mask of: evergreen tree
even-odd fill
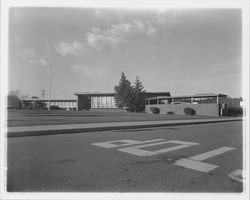
[[[144,110],[145,108],[145,92],[144,87],[142,83],[139,79],[137,75],[136,78],[133,88],[133,103],[135,111],[135,112],[139,112]]]
[[[114,99],[115,97],[116,106],[117,104],[118,108],[126,108],[130,110],[131,112],[132,98],[132,87],[130,82],[126,77],[124,73],[125,72],[122,72],[119,84],[114,87],[115,94]]]

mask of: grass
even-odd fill
[[[84,111],[44,111],[22,110],[10,110],[7,115],[8,127],[21,126],[44,125],[69,124],[92,123],[122,122],[145,121],[169,120],[188,119],[201,119],[216,118],[214,117],[205,116],[201,116],[175,115],[152,114],[140,113],[118,112]]]

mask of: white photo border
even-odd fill
[[[183,199],[187,200],[204,199],[220,199],[224,198],[228,200],[234,200],[249,199],[249,1],[247,0],[164,0],[111,0],[36,0],[1,0],[1,74],[0,107],[1,132],[0,139],[0,173],[1,177],[0,182],[0,199],[83,199],[135,199],[141,198],[146,199],[150,199],[154,198],[161,199]],[[8,44],[9,38],[8,31],[9,23],[8,25],[9,7],[72,7],[95,8],[111,8],[134,9],[149,9],[156,8],[189,9],[218,8],[238,8],[242,10],[242,73],[242,91],[244,103],[244,110],[245,116],[243,120],[243,135],[244,163],[243,163],[246,179],[244,186],[244,192],[239,194],[229,193],[166,193],[24,193],[17,192],[15,193],[9,193],[6,191],[7,153],[7,134],[6,121],[7,117],[6,106],[6,99],[8,88]]]

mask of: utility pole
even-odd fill
[[[42,98],[43,100],[45,95],[45,90],[41,90]]]

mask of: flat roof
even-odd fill
[[[75,92],[74,95],[80,96],[78,95],[92,96],[112,96],[116,94],[114,93],[106,93],[92,92]]]
[[[77,99],[51,99],[50,101],[72,101],[70,102],[74,101],[77,101]],[[25,101],[48,101],[50,100],[48,99],[22,99]]]
[[[214,94],[210,93],[212,94],[201,94],[191,95],[175,96],[171,96],[167,97],[161,96],[151,98],[147,98],[146,100],[153,99],[158,99],[163,98],[167,99],[178,98],[192,98],[193,96],[193,98],[197,97],[195,98],[208,97],[218,97],[216,96],[223,97],[227,97],[227,95],[223,94],[218,94],[212,93]]]
[[[75,92],[74,95],[81,96],[79,95],[88,96],[113,96],[116,94],[114,93],[107,93],[91,92]],[[170,96],[170,92],[146,92],[147,95],[154,95],[161,96],[159,95],[166,96]]]

